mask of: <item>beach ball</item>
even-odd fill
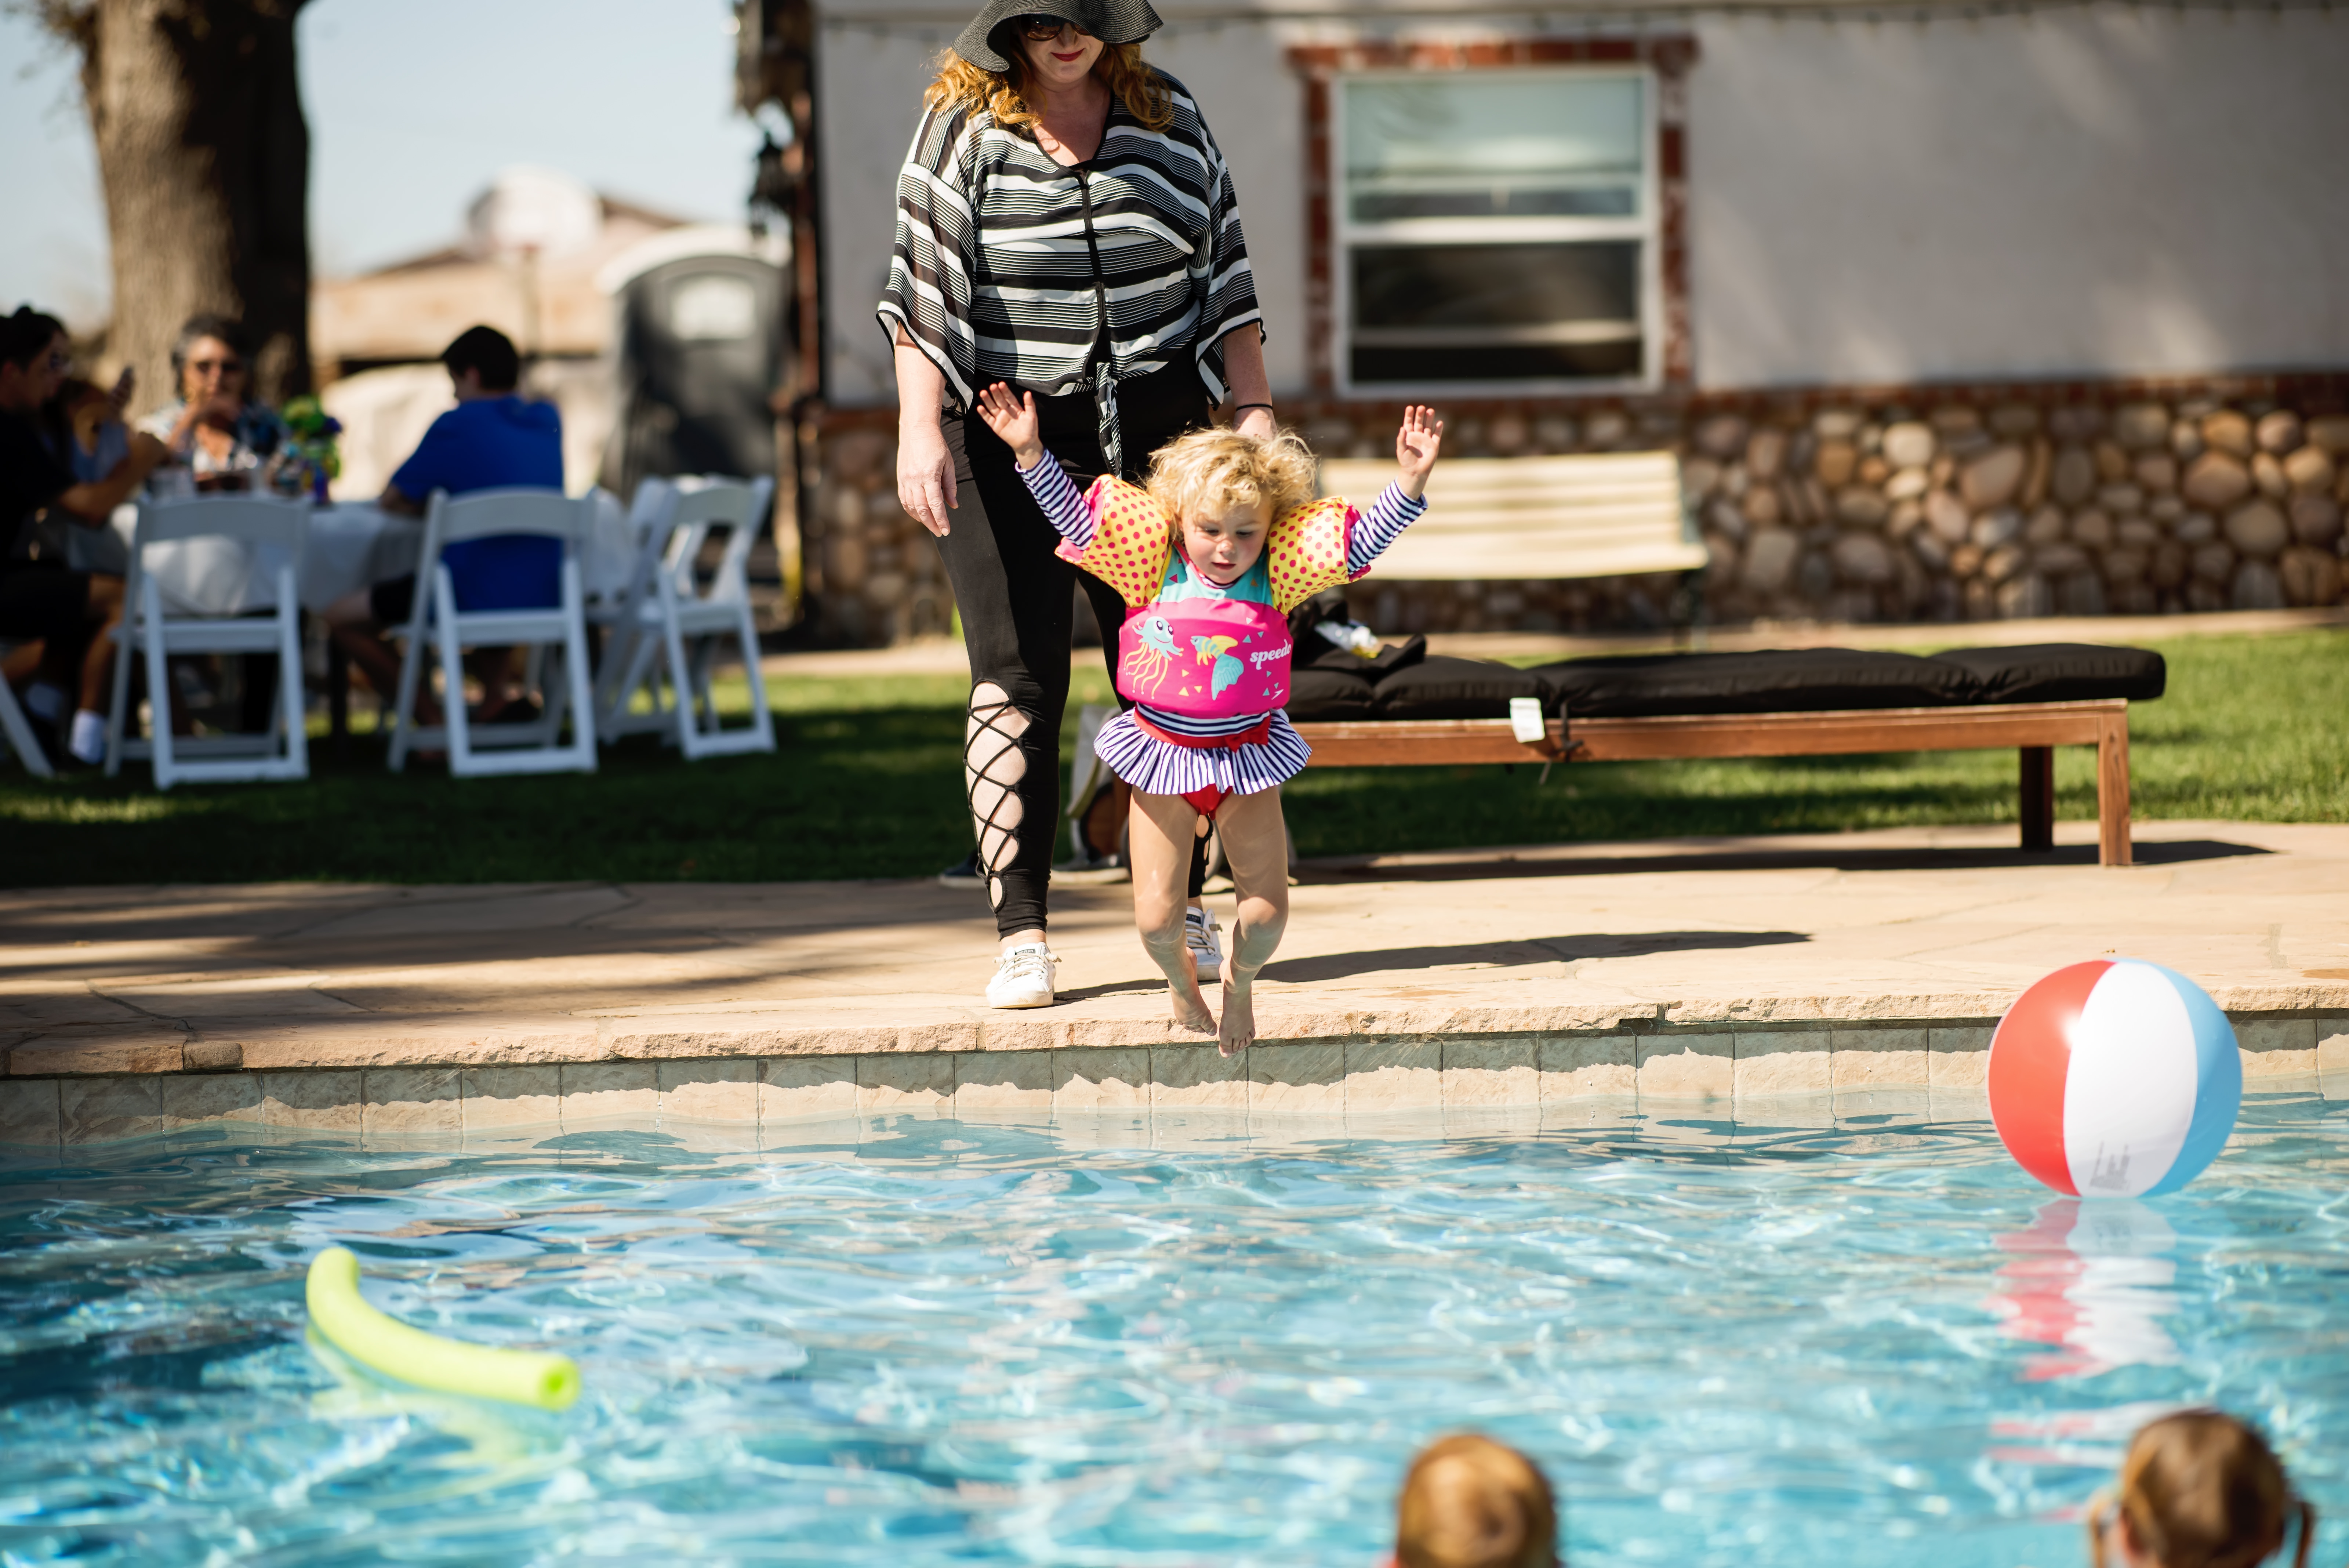
[[[2233,1127],[2241,1097],[2241,1067],[2232,1028],[2223,1012],[2194,981],[2164,967],[2136,960],[2086,961],[2054,971],[2032,985],[2005,1013],[1993,1036],[1987,1071],[1990,1105],[1997,1130],[2009,1153],[2033,1177],[2059,1192],[2082,1197],[2134,1197],[2175,1192],[2215,1158]]]

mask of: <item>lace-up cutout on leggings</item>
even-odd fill
[[[970,810],[978,836],[980,867],[988,877],[990,898],[999,905],[1004,890],[1001,876],[1013,866],[1019,849],[1019,830],[1027,815],[1019,789],[1029,769],[1020,743],[1031,722],[1010,701],[1001,688],[989,681],[981,683],[972,691],[966,733],[965,774]]]
[[[1125,610],[1117,592],[1057,556],[1058,535],[1018,475],[1011,452],[975,415],[948,412],[941,423],[956,468],[958,499],[948,535],[938,542],[963,625],[973,687],[964,752],[967,789],[999,933],[1044,929],[1050,866],[1059,833],[1059,739],[1068,695],[1074,587],[1082,586],[1108,638],[1107,662],[1114,663],[1115,633]],[[1177,434],[1207,422],[1206,389],[1189,362],[1122,384],[1118,404],[1125,477],[1139,481],[1153,452]],[[1081,487],[1104,471],[1094,400],[1082,393],[1038,400],[1045,444]],[[1193,894],[1204,862],[1195,857]]]

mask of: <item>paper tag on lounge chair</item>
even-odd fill
[[[1536,744],[1545,737],[1546,729],[1540,701],[1534,697],[1511,698],[1509,704],[1509,718],[1514,737],[1520,743]]]

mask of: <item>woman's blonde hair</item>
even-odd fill
[[[1251,437],[1226,427],[1210,427],[1184,434],[1154,452],[1147,488],[1167,511],[1178,530],[1185,518],[1224,515],[1236,507],[1266,504],[1275,517],[1314,497],[1319,470],[1312,453],[1294,433],[1283,431],[1269,438]]]
[[[2306,1568],[2316,1522],[2313,1507],[2294,1495],[2282,1464],[2256,1429],[2217,1410],[2190,1410],[2155,1421],[2137,1431],[2123,1461],[2117,1501],[2110,1506],[2126,1523],[2135,1549],[2167,1568],[2251,1568],[2281,1550],[2292,1520],[2300,1523],[2295,1568]],[[2097,1568],[2106,1568],[2105,1533],[2112,1514],[2100,1506],[2092,1510],[2089,1522],[2091,1559]]]
[[[1538,1467],[1519,1451],[1474,1433],[1439,1438],[1415,1457],[1399,1494],[1395,1559],[1402,1568],[1557,1568],[1557,1516],[1553,1492]]]
[[[1009,127],[1031,124],[1039,118],[1021,96],[1027,62],[1016,38],[1005,54],[1010,68],[1000,74],[975,65],[950,47],[941,57],[937,75],[925,91],[925,104],[934,110],[944,110],[965,104],[984,105],[999,125]],[[1142,60],[1140,43],[1105,46],[1092,69],[1138,121],[1153,131],[1164,131],[1173,119],[1173,94],[1163,77]]]

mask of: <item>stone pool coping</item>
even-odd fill
[[[160,1073],[0,1080],[0,1145],[47,1147],[98,1143],[214,1127],[382,1137],[471,1137],[515,1129],[613,1125],[759,1127],[894,1112],[1218,1112],[1323,1121],[1426,1110],[1644,1112],[1802,1119],[1926,1110],[1937,1120],[1986,1115],[1982,1085],[1993,1019],[1954,1024],[1878,1027],[1270,1042],[1230,1061],[1206,1044],[419,1066]],[[2248,1089],[2312,1089],[2349,1100],[2349,1023],[2305,1018],[2238,1017]]]
[[[1978,1096],[1992,1026],[2025,983],[2059,964],[2117,951],[2157,960],[2199,978],[2235,1021],[2251,1085],[2301,1079],[2349,1096],[2349,826],[2141,823],[2139,867],[2095,867],[2092,823],[2064,824],[2055,857],[2021,857],[2004,827],[1361,857],[1308,867],[1287,944],[1259,995],[1266,1040],[1236,1064],[1172,1025],[1139,958],[1123,887],[1055,892],[1064,1004],[1031,1013],[993,1013],[973,1004],[992,946],[977,895],[921,883],[382,888],[342,886],[62,889],[0,893],[0,1144],[94,1143],[226,1122],[388,1136],[636,1117],[741,1126],[888,1110],[1205,1109],[1280,1116],[1442,1107],[1570,1106],[1592,1098],[1678,1105],[1829,1095]]]

